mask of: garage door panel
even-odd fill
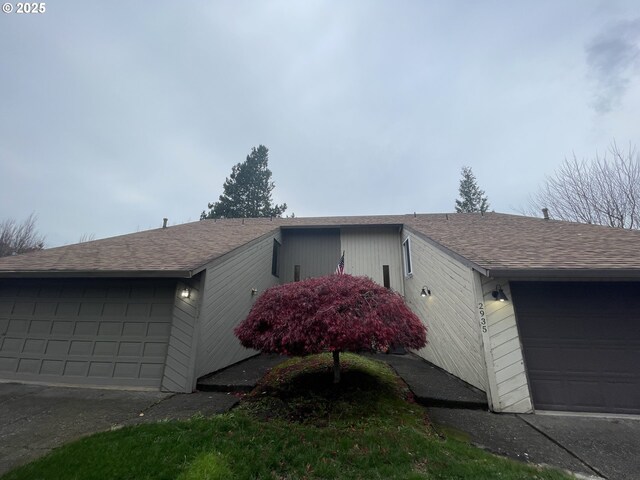
[[[615,404],[621,413],[637,413],[637,407],[640,403],[640,389],[638,389],[636,382],[626,382],[618,381],[620,382],[611,383],[607,386],[616,394],[611,397],[615,399]]]
[[[150,309],[150,305],[147,303],[131,303],[127,305],[126,312],[125,316],[131,318],[145,318],[149,317]]]
[[[113,371],[114,365],[110,362],[102,362],[94,361],[90,362],[89,371],[89,377],[100,377],[109,378],[113,376]]]
[[[17,370],[18,359],[14,357],[7,357],[0,353],[0,372],[13,372]]]
[[[155,379],[162,376],[163,371],[164,367],[164,361],[162,364],[142,363],[140,367],[140,378],[145,379]]]
[[[2,347],[0,351],[4,354],[13,354],[20,353],[22,350],[24,342],[24,339],[20,338],[5,337],[2,343]]]
[[[56,360],[46,359],[42,361],[40,370],[40,374],[43,375],[59,376],[63,375],[65,362],[62,360]]]
[[[0,281],[0,291],[3,297],[0,319],[0,378],[60,383],[159,387],[162,378],[171,327],[175,282],[167,280],[158,281],[157,285],[141,286],[134,281],[111,280],[81,281],[68,280],[60,287],[51,285],[52,281],[23,281],[20,288],[9,287],[6,281]]]
[[[96,340],[94,345],[93,356],[114,356],[117,350],[118,342],[112,341]]]
[[[13,310],[13,315],[28,316],[33,315],[35,308],[35,302],[15,302]]]
[[[101,316],[106,318],[111,317],[122,318],[125,314],[127,305],[124,303],[120,303],[104,302]]]
[[[7,335],[16,334],[23,334],[28,331],[29,321],[20,319],[10,319],[8,325],[6,332]]]
[[[593,412],[630,413],[640,414],[640,282],[511,282],[511,289],[530,387],[535,408],[540,409]]]
[[[171,328],[171,324],[168,322],[149,322],[147,329],[147,337],[153,337],[168,338]]]
[[[42,354],[45,352],[46,344],[45,340],[39,339],[26,339],[22,351],[23,353],[32,354]]]
[[[77,337],[85,336],[90,337],[94,337],[98,334],[99,330],[100,322],[83,321],[75,322],[69,332],[55,331],[53,332],[63,335],[73,335]],[[56,325],[61,325],[61,322],[56,322]]]
[[[567,394],[563,386],[563,380],[559,378],[555,379],[546,376],[537,381],[535,390],[532,393],[534,404],[537,408],[546,409],[551,405],[566,405],[568,402]]]

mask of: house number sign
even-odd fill
[[[482,333],[487,333],[488,329],[487,327],[487,323],[484,305],[481,301],[479,304],[478,302],[478,309],[480,316],[480,322]]]

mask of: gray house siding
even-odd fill
[[[389,265],[390,288],[402,294],[404,290],[402,266],[401,236],[398,227],[350,227],[341,229],[340,234],[341,250],[345,252],[345,273],[367,276],[383,286],[383,265]],[[337,264],[337,257],[333,266],[334,271]]]
[[[195,376],[199,377],[238,362],[257,353],[253,350],[244,349],[232,331],[248,314],[257,296],[266,289],[280,283],[280,279],[272,274],[272,259],[274,238],[282,243],[281,233],[277,231],[250,243],[213,262],[207,266],[202,298],[201,310],[197,331],[197,346]],[[252,289],[257,289],[257,294],[252,296]]]
[[[172,314],[172,323],[162,384],[162,390],[168,391],[189,393],[193,391],[197,379],[194,373],[195,369],[197,341],[196,336],[198,329],[199,314],[202,297],[202,286],[206,272],[202,272],[194,278],[178,281],[175,294],[175,301]],[[185,289],[189,289],[190,294],[188,298],[183,298],[181,292]]]
[[[341,254],[340,245],[340,229],[299,229],[283,230],[282,235],[282,255],[280,267],[280,283],[294,282],[294,271],[295,265],[300,265],[300,280],[331,274],[335,271]]]
[[[55,384],[160,388],[168,345],[176,280],[79,279],[21,280],[0,280],[0,379]]]
[[[486,390],[488,381],[479,329],[474,306],[474,286],[472,270],[424,240],[419,236],[405,229],[402,239],[410,238],[413,273],[404,279],[405,300],[426,325],[428,329],[427,335],[428,345],[416,353],[427,360],[482,390]],[[432,291],[431,296],[421,297],[421,291],[424,285]]]

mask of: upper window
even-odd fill
[[[296,282],[300,281],[300,265],[294,265],[294,282]]]
[[[412,264],[411,255],[410,240],[408,237],[403,243],[403,251],[405,271],[405,275],[408,276],[412,275]]]
[[[383,284],[385,288],[389,289],[391,288],[390,281],[390,274],[389,265],[383,265]]]
[[[272,265],[272,275],[279,277],[279,258],[280,248],[281,246],[279,242],[278,242],[275,238],[273,242]]]

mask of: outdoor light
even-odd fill
[[[180,294],[181,298],[190,298],[190,290],[189,288],[185,288],[181,290]]]
[[[501,302],[508,301],[508,298],[502,289],[500,285],[496,285],[496,290],[492,291],[492,295],[494,299],[501,301]]]
[[[258,290],[256,288],[252,288],[251,291],[251,295],[254,296],[257,294]]]
[[[431,291],[430,290],[427,286],[423,286],[420,294],[422,297],[426,297],[431,295]]]

